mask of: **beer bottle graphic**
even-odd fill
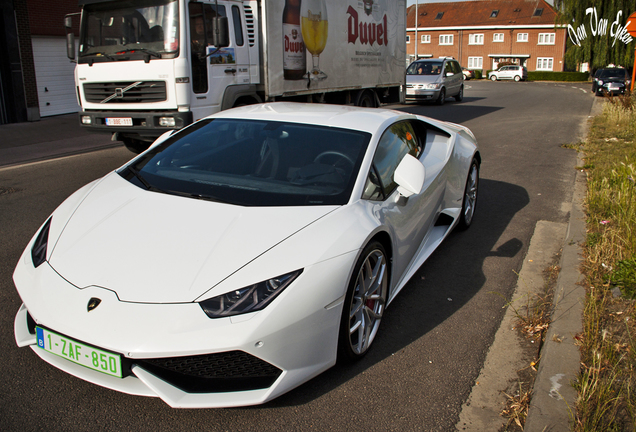
[[[301,30],[300,21],[300,4],[301,0],[285,0],[285,6],[283,12],[282,26],[283,32],[283,63],[284,79],[289,80],[301,80],[306,74],[306,52]]]

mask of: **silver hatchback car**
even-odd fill
[[[440,105],[444,104],[446,97],[454,97],[458,102],[462,101],[464,88],[463,82],[464,78],[461,67],[458,61],[453,59],[438,58],[436,59],[425,59],[416,61],[410,64],[406,72],[406,100],[413,100],[417,101],[432,100]]]

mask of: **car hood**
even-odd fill
[[[54,246],[49,256],[49,263],[60,276],[79,288],[96,286],[115,291],[120,301],[147,303],[179,303],[192,301],[226,278],[276,245],[337,208],[332,206],[284,207],[244,207],[180,197],[142,190],[113,172],[94,187],[75,209],[57,239],[49,238],[49,247]]]
[[[407,84],[422,84],[433,83],[441,81],[442,75],[441,74],[437,75],[407,75],[406,80]]]

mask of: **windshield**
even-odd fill
[[[602,78],[626,78],[626,70],[622,69],[606,69],[601,72],[601,73],[599,77]]]
[[[176,1],[160,0],[143,0],[141,1],[123,1],[89,4],[85,6],[82,19],[82,30],[80,38],[79,57],[80,63],[90,63],[98,61],[108,61],[137,60],[143,58],[174,58],[178,53],[178,44],[179,26],[178,5]]]
[[[410,65],[407,70],[406,75],[439,75],[442,70],[443,62],[439,61],[431,61],[427,62],[415,62]]]
[[[371,135],[367,133],[351,130],[311,125],[270,121],[227,119],[208,119],[197,123],[152,149],[119,174],[139,187],[154,191],[245,206],[275,206],[342,205],[348,202]]]

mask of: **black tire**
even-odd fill
[[[497,77],[494,75],[493,74],[490,78],[490,80],[494,82],[497,81]]]
[[[464,230],[470,227],[474,218],[478,194],[479,178],[479,163],[475,157],[472,161],[468,174],[464,192],[462,199],[462,206],[457,227],[461,230]]]
[[[372,93],[368,91],[364,91],[360,96],[358,100],[356,105],[360,107],[365,107],[374,108],[376,107],[375,100]]]
[[[455,96],[455,100],[458,102],[461,102],[463,99],[464,86],[462,85],[460,88],[459,93]]]
[[[119,138],[128,150],[136,154],[139,154],[148,149],[152,143],[150,142],[140,140],[132,138],[126,137]]]
[[[338,338],[338,362],[350,362],[358,360],[367,353],[376,335],[386,307],[388,292],[390,265],[384,248],[381,243],[374,241],[366,246],[355,265],[345,298],[341,319]]]
[[[521,77],[518,75],[517,74],[514,78],[514,81],[517,82],[521,81]]]
[[[437,105],[443,105],[445,102],[446,97],[446,93],[445,88],[440,89],[440,93],[438,98],[436,101]]]

